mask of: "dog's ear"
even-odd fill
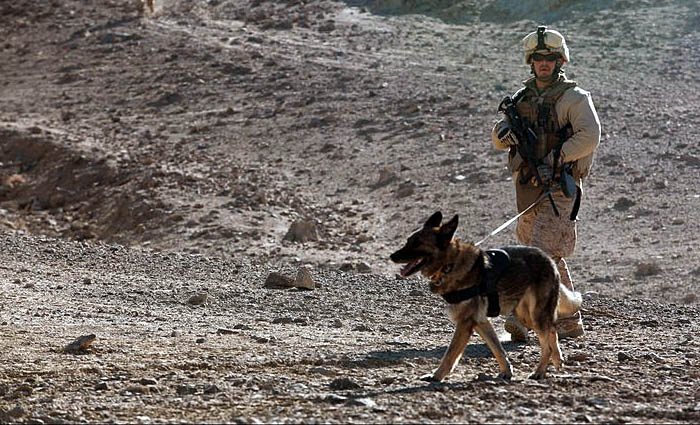
[[[448,246],[456,231],[458,224],[459,219],[457,214],[451,220],[442,226],[440,228],[438,236],[440,244],[443,246]]]
[[[436,227],[440,226],[440,224],[442,220],[442,215],[441,211],[436,211],[425,223],[423,227],[427,229]]]

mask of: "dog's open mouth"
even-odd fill
[[[400,273],[401,277],[405,278],[415,273],[420,270],[425,263],[425,261],[422,257],[409,262],[405,266],[401,268]]]

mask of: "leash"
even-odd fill
[[[478,246],[491,237],[497,234],[501,231],[507,227],[520,217],[529,211],[546,197],[551,195],[552,189],[550,188],[545,191],[542,195],[529,206],[524,210],[504,223],[485,237],[473,245]]]

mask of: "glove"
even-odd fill
[[[512,131],[510,125],[506,119],[500,121],[497,125],[498,129],[497,134],[498,139],[506,146],[512,147],[513,146],[517,146],[519,143],[518,139]]]

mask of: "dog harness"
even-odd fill
[[[480,275],[479,284],[468,288],[443,294],[443,299],[450,304],[456,304],[477,296],[487,296],[488,302],[487,317],[497,317],[500,313],[500,309],[497,284],[502,274],[508,267],[510,263],[510,258],[507,252],[501,249],[493,249],[485,251],[489,258],[489,264],[483,268]]]

